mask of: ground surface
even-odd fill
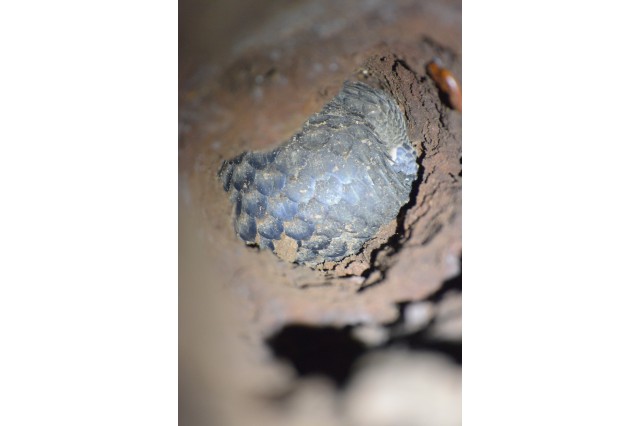
[[[184,424],[351,425],[458,424],[460,416],[461,330],[461,115],[446,106],[433,81],[426,76],[425,65],[437,55],[456,76],[461,77],[461,29],[460,2],[444,1],[404,1],[304,2],[279,1],[256,7],[243,3],[181,2],[179,179],[180,183],[180,417]],[[247,247],[235,237],[231,223],[231,206],[215,175],[222,161],[245,151],[272,147],[289,138],[307,118],[335,95],[345,79],[357,79],[383,88],[399,102],[407,120],[409,137],[419,154],[421,167],[411,200],[396,222],[390,223],[360,255],[320,272],[286,263],[271,254]]]

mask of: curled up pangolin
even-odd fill
[[[237,235],[248,244],[256,244],[262,249],[269,249],[285,260],[315,267],[326,261],[338,261],[359,251],[367,240],[371,239],[381,227],[396,218],[401,207],[408,202],[412,184],[417,174],[416,153],[408,139],[404,118],[396,102],[384,92],[359,82],[346,82],[338,95],[319,112],[311,116],[300,131],[283,144],[268,152],[246,152],[223,164],[218,174],[233,204],[234,225]]]

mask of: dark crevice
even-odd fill
[[[344,387],[347,381],[353,365],[358,358],[364,354],[366,349],[363,344],[351,336],[351,327],[339,328],[326,327],[321,328],[298,325],[288,325],[271,337],[266,342],[276,357],[290,362],[300,376],[318,375],[327,377],[335,382],[338,387]]]
[[[374,350],[378,351],[382,348],[393,349],[407,349],[413,351],[422,351],[441,354],[462,365],[462,343],[430,339],[424,330],[392,339],[381,347],[369,349],[351,335],[351,327],[337,328],[328,327],[320,328],[301,325],[288,325],[266,341],[274,356],[291,364],[299,377],[306,377],[319,376],[329,378],[340,390],[345,388],[353,372],[353,367],[360,358]]]
[[[397,303],[399,312],[399,316],[397,320],[387,326],[392,335],[396,335],[384,346],[392,348],[405,348],[418,351],[429,351],[439,353],[448,357],[458,364],[462,365],[462,342],[456,341],[446,341],[435,339],[430,336],[431,327],[434,323],[435,319],[433,319],[424,327],[412,333],[406,334],[401,331],[403,326],[406,322],[406,313],[407,307],[413,302],[409,301]],[[447,294],[452,293],[462,293],[462,257],[458,259],[460,273],[445,281],[443,283],[439,290],[422,300],[424,302],[430,302],[436,304],[442,301]]]
[[[426,351],[438,353],[449,358],[457,364],[462,366],[462,342],[458,341],[453,342],[437,340],[426,339],[423,332],[418,332],[414,334],[403,338],[402,343],[394,342],[390,343],[392,347],[406,347],[412,350],[419,351]]]
[[[452,291],[462,293],[462,273],[459,274],[445,281],[439,290],[427,298],[426,301],[434,302],[437,303],[443,299],[444,295]],[[460,257],[460,270],[462,260]]]
[[[442,107],[437,107],[437,111],[438,111],[440,116],[439,119],[441,124],[443,128],[447,127],[444,121],[447,118],[444,116],[444,112],[450,103],[449,99],[449,95],[445,92],[437,88],[436,83],[433,83],[437,90],[438,98]]]
[[[428,302],[437,303],[441,301],[448,292],[455,292],[462,293],[462,260],[461,256],[458,260],[459,268],[459,273],[451,278],[443,282],[440,288],[436,292],[421,300],[416,302]],[[387,324],[387,328],[394,330],[393,329],[403,325],[406,321],[406,311],[408,306],[416,301],[405,301],[396,303],[398,309],[399,315],[397,319],[391,323]]]
[[[361,357],[374,350],[399,348],[414,351],[422,351],[441,354],[462,365],[462,343],[458,341],[447,341],[435,339],[429,334],[433,320],[418,331],[407,334],[398,334],[380,347],[368,348],[352,336],[352,327],[317,327],[295,324],[288,325],[267,339],[266,343],[276,357],[291,364],[295,369],[299,377],[322,376],[331,380],[341,389],[345,388],[352,373],[353,367]],[[438,304],[448,292],[462,292],[462,272],[446,281],[438,291],[423,300]],[[400,315],[396,321],[385,326],[393,335],[395,330],[401,329],[406,320],[406,308],[412,301],[397,303]],[[460,257],[460,269],[462,261]]]
[[[396,58],[398,59],[395,59],[393,64],[392,67],[392,72],[397,75],[397,69],[398,65],[402,66],[404,68],[412,74],[417,81],[418,78],[416,72],[408,65],[404,59]]]
[[[357,291],[361,292],[369,289],[377,283],[384,281],[385,278],[386,268],[379,268],[376,261],[381,252],[397,253],[401,249],[404,242],[410,234],[410,230],[406,229],[405,222],[408,211],[416,205],[420,186],[425,178],[425,169],[423,165],[423,161],[426,155],[426,149],[421,149],[417,158],[418,170],[416,180],[412,184],[412,188],[410,192],[409,200],[400,210],[397,220],[396,228],[394,233],[384,245],[372,251],[370,258],[370,267],[361,274],[366,280],[373,272],[378,271],[383,275],[375,282],[363,287]]]

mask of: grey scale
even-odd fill
[[[381,227],[397,217],[401,207],[408,202],[412,185],[417,175],[416,153],[408,139],[404,118],[396,102],[384,92],[359,82],[346,82],[338,95],[319,112],[311,116],[300,131],[283,144],[268,152],[246,152],[223,164],[218,174],[233,204],[234,227],[237,235],[248,244],[257,244],[260,248],[275,251],[274,242],[287,237],[292,238],[297,246],[294,262],[314,266],[326,261],[338,261],[361,250],[363,244],[374,236]]]

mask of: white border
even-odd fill
[[[0,186],[2,197],[0,326],[2,341],[0,424],[156,425],[177,424],[177,76],[177,3],[123,1],[91,3],[77,1],[9,3],[0,7],[2,135],[0,162]]]
[[[463,171],[464,318],[463,417],[466,424],[493,425],[640,424],[640,411],[637,407],[640,352],[638,348],[638,283],[639,197],[637,169],[640,141],[637,122],[639,86],[637,5],[627,2],[575,2],[565,1],[519,2],[490,0],[481,2],[466,1],[463,6],[463,72],[464,76]]]

